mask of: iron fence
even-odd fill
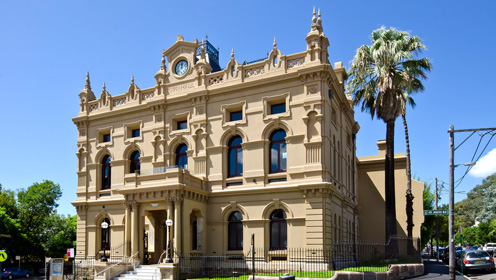
[[[87,279],[88,280],[93,279],[94,271],[94,270],[96,259],[92,257],[90,258],[84,257],[86,258],[76,258],[74,261],[74,279],[79,280]]]
[[[420,263],[419,242],[415,240],[416,253],[412,256],[406,255],[406,251],[408,239],[396,239],[401,253],[396,260],[386,260],[385,254],[388,243],[372,243],[368,242],[342,243],[336,244],[328,248],[289,248],[282,250],[271,250],[264,248],[256,248],[254,256],[251,250],[241,254],[230,254],[222,256],[194,254],[186,254],[178,256],[180,279],[211,278],[236,278],[254,273],[259,276],[266,275],[278,276],[286,273],[290,273],[298,277],[313,278],[330,278],[336,270],[361,271],[387,271],[389,264],[396,263]]]

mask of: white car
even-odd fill
[[[491,254],[496,250],[496,243],[486,243],[483,248],[483,250]]]

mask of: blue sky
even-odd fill
[[[128,89],[132,74],[140,89],[154,86],[154,74],[159,70],[162,51],[174,43],[178,34],[190,41],[208,36],[209,41],[220,50],[220,67],[226,67],[232,48],[239,63],[264,57],[272,48],[274,36],[283,55],[306,50],[305,36],[310,30],[313,6],[321,9],[324,31],[330,42],[329,52],[331,63],[342,61],[347,68],[358,46],[368,43],[372,31],[383,26],[404,30],[421,37],[428,49],[422,55],[431,59],[434,67],[425,84],[426,91],[415,96],[417,107],[407,113],[411,142],[413,175],[432,183],[435,177],[448,183],[448,128],[452,124],[458,129],[496,127],[494,108],[494,75],[496,36],[496,1],[224,1],[47,1],[1,1],[0,6],[0,119],[1,137],[0,184],[9,189],[27,188],[33,183],[48,179],[61,185],[63,192],[58,211],[63,214],[76,214],[70,202],[76,199],[76,127],[71,120],[80,111],[78,94],[84,87],[86,71],[90,72],[93,91],[99,96],[104,81],[111,95],[120,95]],[[376,141],[385,138],[386,126],[382,121],[371,118],[356,107],[356,119],[362,127],[357,137],[357,156],[375,155],[377,151]],[[466,176],[456,191],[468,191],[495,169],[496,161],[495,140],[487,145],[485,163],[476,164],[478,170]],[[470,162],[480,139],[477,133],[455,151],[455,164]],[[404,130],[400,118],[396,127],[396,152],[405,152]],[[456,133],[455,144],[460,144],[468,133]],[[464,174],[466,168],[458,167],[455,174],[456,180]],[[445,192],[440,203],[448,203],[448,196]],[[456,201],[466,198],[464,194],[456,194]]]

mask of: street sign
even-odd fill
[[[0,251],[0,262],[4,262],[7,258],[7,253],[4,251]]]
[[[445,216],[449,215],[449,210],[447,209],[444,209],[440,210],[424,210],[424,215],[447,215]]]

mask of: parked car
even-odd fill
[[[463,249],[466,250],[479,250],[479,247],[477,246],[467,246]]]
[[[445,263],[449,263],[449,246],[446,246],[443,257],[442,256],[442,261]],[[462,246],[455,246],[455,253],[462,250]],[[456,265],[456,260],[455,263]]]
[[[456,262],[458,268],[464,267],[463,268],[464,273],[469,270],[486,270],[494,272],[495,268],[494,258],[486,252],[482,250],[467,250],[465,251],[461,251],[460,257],[457,257]]]
[[[496,243],[487,243],[483,246],[483,250],[489,253],[489,254],[493,254],[496,248]]]
[[[2,272],[2,279],[10,279],[8,280],[15,278],[29,278],[31,275],[31,273],[27,270],[17,267],[6,267],[8,268],[4,268]]]

